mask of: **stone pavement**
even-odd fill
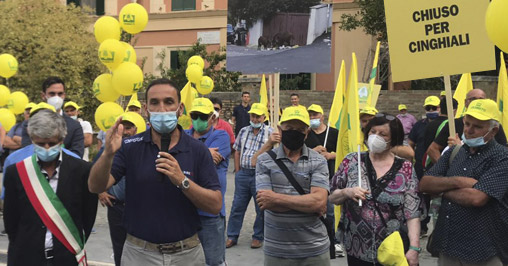
[[[251,201],[247,211],[239,240],[237,245],[226,250],[226,257],[228,265],[233,266],[248,266],[263,265],[263,249],[251,249],[250,244],[255,214],[253,202]],[[89,240],[86,245],[87,254],[90,265],[95,265],[99,266],[106,265],[114,265],[112,254],[111,242],[110,242],[106,208],[99,205],[97,217],[95,225],[95,233],[92,233]],[[228,186],[226,196],[226,209],[228,217],[233,199],[234,191],[234,174],[232,173],[233,163],[231,159],[228,175]],[[5,265],[7,257],[6,256],[8,244],[7,236],[0,236],[0,266]],[[420,265],[424,266],[437,265],[437,260],[431,257],[427,252],[423,252],[420,256]],[[336,266],[347,265],[346,258],[338,258],[331,261],[331,265]],[[421,244],[423,248],[426,244],[426,238]],[[3,218],[0,222],[0,228],[3,228]]]

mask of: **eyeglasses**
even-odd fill
[[[428,111],[436,111],[437,110],[437,106],[425,106],[425,110]]]
[[[192,120],[197,120],[198,118],[202,120],[202,121],[206,121],[208,120],[210,116],[209,114],[195,113],[191,113],[190,115]]]
[[[222,109],[216,107],[216,108],[213,109],[218,112]]]
[[[389,121],[391,121],[395,119],[396,118],[392,115],[382,113],[378,113],[374,116],[377,117],[381,117],[379,118],[383,117],[387,119]]]

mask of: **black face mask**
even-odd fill
[[[305,138],[305,134],[295,130],[284,130],[286,131],[282,131],[282,142],[285,147],[292,151],[293,151],[297,150],[303,146]]]

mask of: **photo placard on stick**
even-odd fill
[[[495,68],[495,59],[494,46],[488,39],[485,27],[485,14],[490,0],[440,0],[436,1],[396,0],[385,0],[385,11],[393,82],[395,82],[474,72],[491,70]]]

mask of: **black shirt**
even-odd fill
[[[441,253],[460,260],[466,263],[476,263],[483,262],[495,256],[500,256],[502,251],[499,247],[508,247],[507,229],[499,227],[499,210],[504,209],[502,220],[507,221],[508,209],[508,149],[495,141],[491,140],[474,154],[471,153],[467,145],[463,145],[450,165],[449,161],[453,148],[449,149],[426,175],[444,178],[456,176],[462,176],[474,178],[479,181],[472,187],[489,195],[489,201],[483,207],[467,207],[443,198],[433,236],[432,246]]]
[[[443,128],[441,132],[438,136],[434,141],[435,142],[441,146],[444,147],[448,146],[449,128],[448,124],[443,127]],[[495,136],[496,142],[504,146],[508,145],[507,144],[507,140],[502,126],[500,125],[499,131]],[[460,136],[458,137],[462,137],[463,130],[464,128],[463,119],[462,117],[461,118],[457,118],[455,119],[455,123],[456,133]]]
[[[440,126],[443,122],[444,121],[448,119],[447,117],[439,116],[434,120],[428,123],[428,124],[425,129],[424,138],[424,148],[426,152],[427,150],[432,143],[436,137],[436,134]],[[444,126],[441,131],[442,133],[444,130]],[[448,124],[447,122],[445,126]]]
[[[246,108],[241,104],[239,105],[234,107],[232,116],[236,118],[235,127],[235,136],[238,136],[238,134],[243,127],[250,125],[250,116],[248,112],[248,110],[249,112],[251,107],[249,104]]]
[[[319,134],[317,134],[311,129],[305,141],[305,143],[308,147],[312,149],[324,143],[326,135],[326,130]],[[327,152],[336,152],[336,149],[338,137],[338,130],[330,127],[329,130],[327,142],[326,146]],[[329,178],[332,178],[335,172],[335,159],[331,160],[328,160]]]
[[[422,162],[426,149],[424,149],[424,145],[425,129],[430,120],[426,118],[419,121],[414,125],[408,137],[415,145],[415,163],[414,165],[415,171],[419,180],[422,178],[424,171]]]

